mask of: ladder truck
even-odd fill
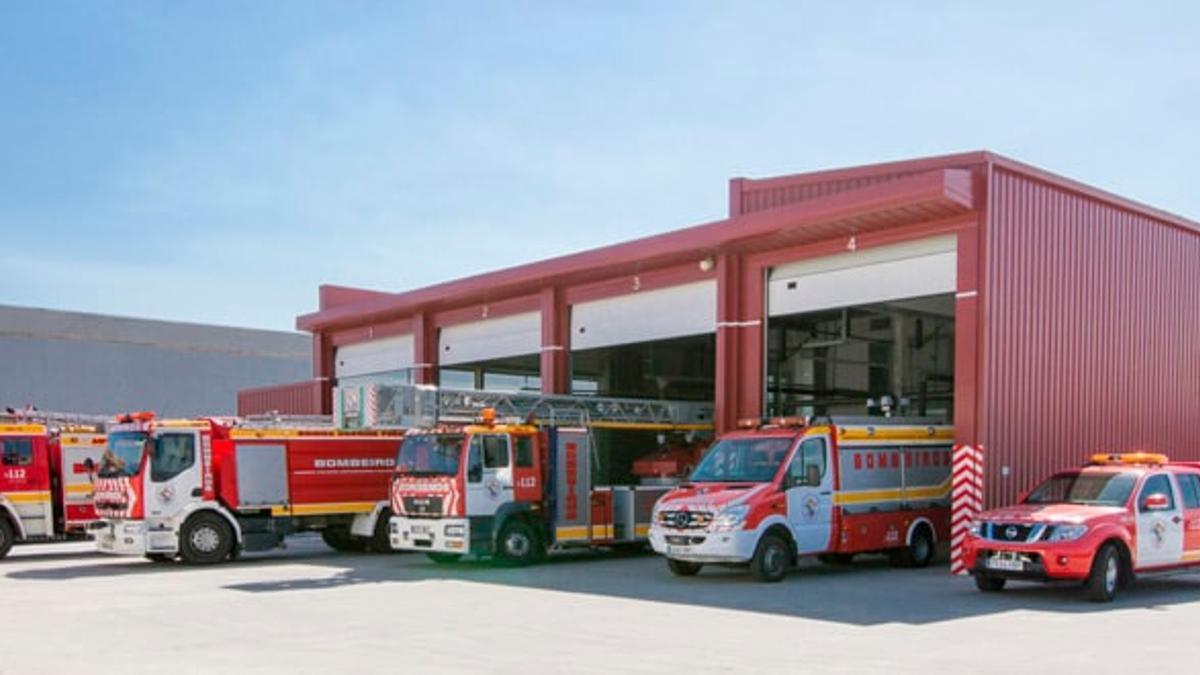
[[[712,409],[709,403],[451,390],[397,384],[354,393],[338,392],[337,400],[355,403],[340,410],[343,422],[387,421],[409,428],[398,455],[391,490],[390,542],[395,550],[425,552],[435,562],[451,562],[465,555],[489,557],[501,563],[524,564],[536,561],[549,551],[573,548],[644,548],[654,505],[682,476],[664,477],[661,466],[688,467],[695,450],[680,453],[680,446],[662,448],[669,434],[691,436],[691,445],[712,432]],[[633,470],[648,450],[651,461],[648,469]]]
[[[260,551],[284,547],[286,536],[305,531],[319,531],[327,544],[339,551],[389,550],[387,530],[390,513],[386,500],[393,464],[404,432],[400,430],[349,431],[333,428],[328,419],[286,417],[165,420],[145,412],[122,415],[109,426],[106,451],[98,462],[95,496],[97,512],[104,519],[94,529],[98,550],[110,554],[143,556],[158,563],[180,558],[189,564],[209,564],[234,559],[244,551]]]
[[[104,449],[104,425],[106,417],[34,410],[0,413],[0,559],[5,558],[14,544],[87,539],[87,527],[97,519],[93,505],[91,477],[87,469],[88,463],[99,459]]]

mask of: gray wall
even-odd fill
[[[303,380],[311,377],[311,340],[306,334],[244,329],[0,306],[0,408],[33,405],[44,410],[107,414],[133,410],[152,410],[163,416],[223,415],[235,413],[237,390]]]

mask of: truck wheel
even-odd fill
[[[373,535],[368,544],[368,550],[373,553],[381,554],[397,552],[391,546],[389,529],[392,513],[389,508],[383,508],[378,516]]]
[[[327,527],[321,531],[321,536],[324,542],[335,551],[349,553],[363,552],[367,547],[367,540],[353,536],[346,527]]]
[[[527,524],[519,520],[511,520],[502,528],[496,544],[496,558],[499,563],[511,565],[527,565],[537,560],[544,551],[540,542],[531,527]]]
[[[174,556],[170,554],[158,553],[149,553],[144,555],[144,558],[154,563],[164,563],[173,562]]]
[[[1004,589],[1007,580],[1004,578],[981,574],[974,574],[974,580],[977,587],[981,592],[998,592]]]
[[[787,542],[779,536],[772,534],[768,534],[761,539],[750,564],[750,570],[754,577],[760,581],[767,582],[778,582],[783,579],[789,567],[791,556],[791,550]]]
[[[855,554],[849,553],[836,553],[832,554],[822,554],[817,556],[819,561],[826,565],[843,566],[850,565],[853,561]]]
[[[1115,599],[1121,579],[1121,556],[1113,544],[1104,544],[1096,555],[1089,575],[1084,585],[1086,597],[1093,602],[1110,602]]]
[[[667,563],[668,567],[672,574],[685,577],[694,576],[701,571],[703,564],[668,558]]]
[[[200,565],[219,563],[227,558],[234,546],[232,530],[222,517],[212,512],[202,512],[191,517],[185,524],[181,533],[180,549],[183,561],[189,564]]]
[[[454,553],[434,552],[430,552],[426,554],[429,559],[438,564],[449,564],[457,561],[462,557],[461,554]]]
[[[10,552],[15,540],[15,534],[12,525],[4,518],[0,516],[0,559],[2,559]]]
[[[900,564],[905,567],[920,568],[928,566],[934,557],[936,550],[933,537],[928,527],[922,525],[917,528],[909,545],[900,551],[899,558]]]

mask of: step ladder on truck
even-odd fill
[[[215,563],[235,558],[242,552],[284,548],[288,535],[308,531],[319,532],[326,543],[338,551],[388,550],[387,529],[390,516],[386,498],[394,461],[404,432],[400,430],[347,431],[335,428],[329,418],[272,416],[167,420],[146,412],[121,415],[109,428],[107,451],[97,465],[95,505],[102,520],[94,530],[99,551],[110,554],[143,556],[158,563],[179,558],[191,564]]]
[[[504,563],[525,564],[538,560],[549,551],[572,548],[642,548],[646,543],[654,503],[688,472],[713,429],[711,404],[702,402],[650,400],[453,390],[427,386],[375,384],[335,389],[335,415],[340,425],[370,427],[400,426],[408,430],[397,460],[391,488],[391,546],[398,550],[425,552],[435,562],[449,562],[466,555],[489,557]]]
[[[14,544],[78,540],[87,539],[87,527],[97,519],[93,503],[91,476],[87,469],[88,462],[98,460],[104,449],[104,416],[48,411],[10,409],[0,415],[0,559],[8,554]]]

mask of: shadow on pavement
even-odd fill
[[[605,552],[583,552],[552,555],[544,564],[523,568],[507,568],[473,560],[441,565],[418,554],[371,555],[334,553],[318,542],[298,541],[287,550],[246,556],[231,565],[264,569],[302,565],[321,572],[307,577],[236,583],[223,586],[227,590],[257,594],[327,590],[364,585],[453,582],[492,585],[749,612],[867,626],[893,623],[919,625],[1022,610],[1076,614],[1136,609],[1153,610],[1200,600],[1200,577],[1186,576],[1148,578],[1124,592],[1115,603],[1104,605],[1085,602],[1078,587],[1012,583],[1003,593],[979,593],[969,578],[951,577],[945,564],[917,570],[891,568],[883,557],[865,557],[849,566],[829,566],[807,561],[779,584],[756,583],[744,570],[708,567],[697,577],[682,578],[671,575],[662,559],[652,554],[622,555]],[[181,574],[223,568],[105,558],[105,563],[16,571],[7,574],[8,579],[49,581],[149,574]]]

